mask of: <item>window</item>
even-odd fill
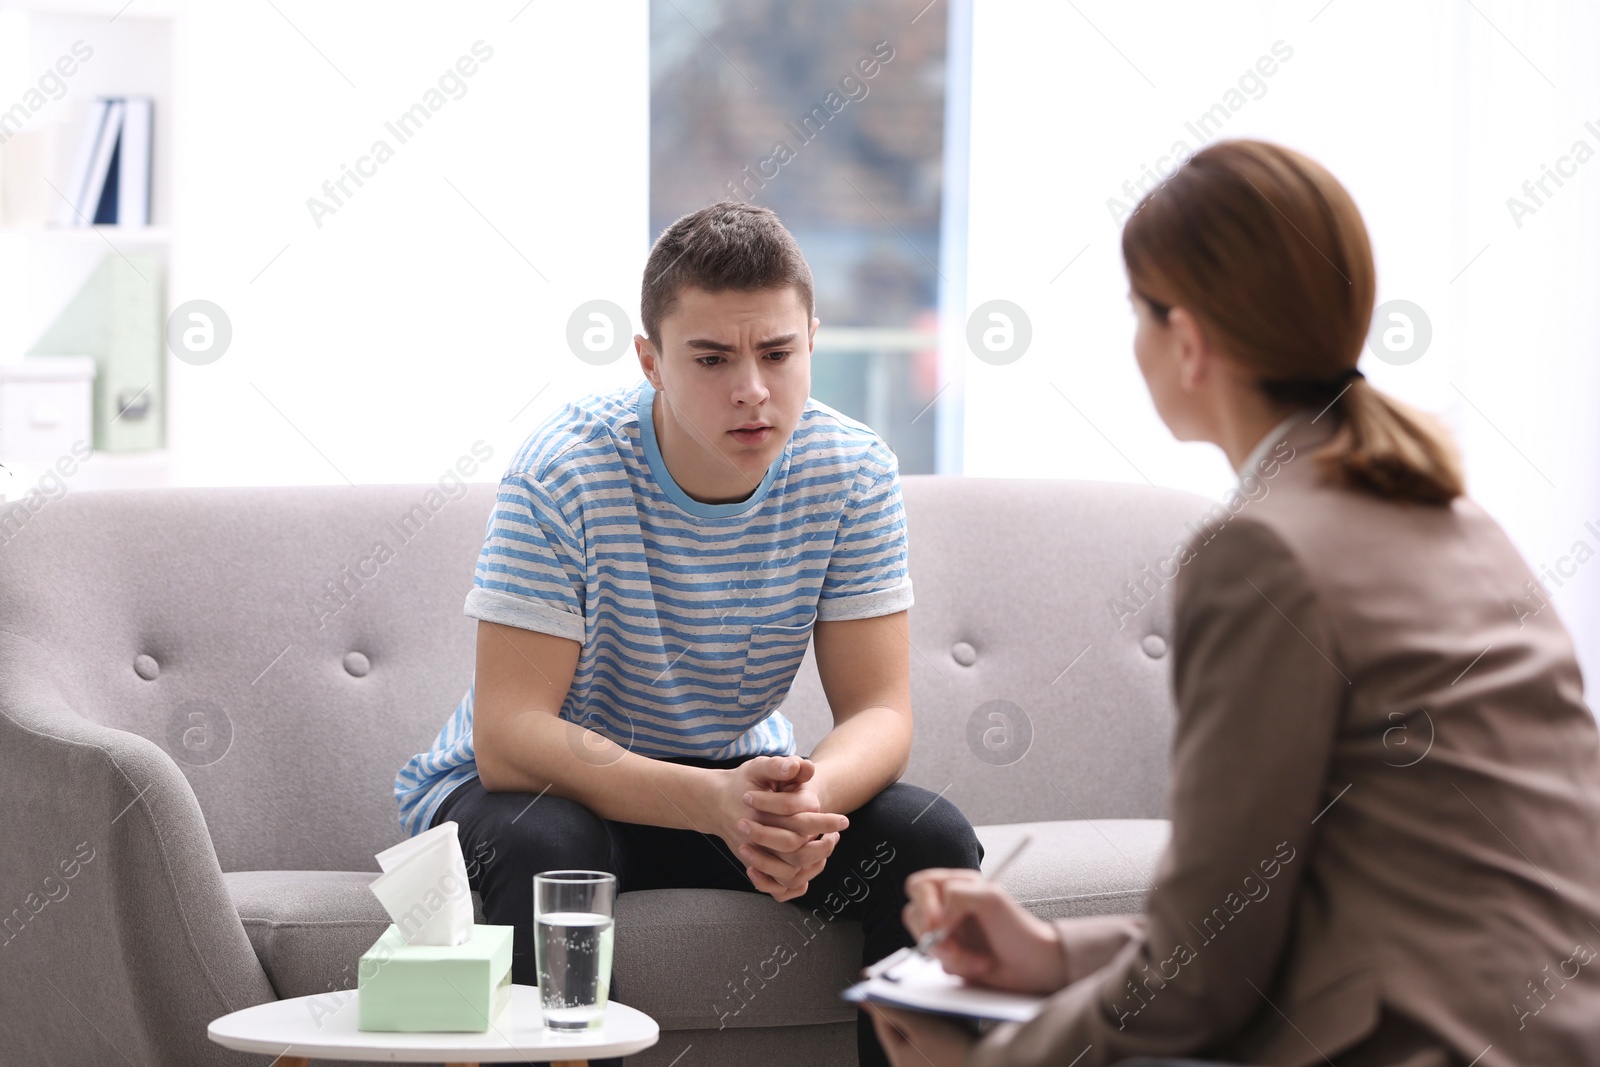
[[[948,7],[921,0],[829,0],[801,5],[770,0],[652,0],[650,11],[650,224],[653,237],[680,215],[730,197],[772,207],[795,236],[813,269],[819,330],[812,368],[812,396],[873,427],[895,449],[903,473],[930,473],[938,469],[940,421],[958,409],[935,403],[941,392],[938,308],[951,292],[941,262],[945,205]]]

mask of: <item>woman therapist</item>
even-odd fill
[[[1496,523],[1464,495],[1457,452],[1435,423],[1380,393],[1355,370],[1374,308],[1374,265],[1364,224],[1348,192],[1319,164],[1277,145],[1238,140],[1208,146],[1144,199],[1126,224],[1121,244],[1138,322],[1134,352],[1160,416],[1178,439],[1214,442],[1242,475],[1270,475],[1272,490],[1182,556],[1174,607],[1175,734],[1169,799],[1172,833],[1142,914],[1042,922],[970,871],[930,870],[910,876],[906,920],[911,932],[948,931],[935,951],[947,969],[980,984],[1052,995],[1032,1022],[1003,1024],[978,1040],[946,1020],[904,1011],[874,1012],[880,1038],[899,1067],[1207,1062],[1350,1067],[1496,1067],[1600,1063],[1600,746],[1570,639],[1534,575]]]

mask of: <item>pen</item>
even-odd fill
[[[993,869],[989,874],[983,876],[985,881],[995,881],[1011,865],[1031,842],[1033,838],[1032,833],[1026,833],[1012,849]],[[927,955],[930,949],[941,941],[948,934],[949,927],[936,930],[931,930],[924,933],[915,946],[916,953]]]
[[[864,973],[867,979],[879,977],[912,955],[929,955],[929,950],[948,933],[947,929],[926,931],[914,946],[902,948],[868,967]],[[987,881],[994,881],[1011,865],[1031,842],[1033,838],[1032,832],[1023,836],[1006,856],[983,878]]]

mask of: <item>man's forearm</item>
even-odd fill
[[[901,777],[908,763],[912,733],[910,711],[879,705],[864,709],[838,724],[818,744],[812,752],[823,810],[847,815],[863,805]]]
[[[718,770],[684,766],[627,752],[613,742],[547,712],[532,712],[513,717],[492,741],[492,749],[478,748],[479,777],[490,791],[538,794],[545,792],[576,801],[603,818],[617,821],[710,832],[709,799]]]

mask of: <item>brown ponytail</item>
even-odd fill
[[[1376,288],[1374,264],[1366,228],[1349,193],[1323,166],[1290,149],[1257,140],[1221,141],[1200,151],[1141,200],[1123,230],[1122,249],[1131,287],[1164,321],[1171,306],[1183,306],[1198,318],[1213,341],[1237,363],[1254,373],[1265,395],[1281,401],[1330,407],[1339,419],[1339,430],[1314,456],[1325,477],[1384,498],[1444,506],[1464,491],[1459,453],[1447,433],[1434,419],[1380,392],[1355,371],[1371,320]]]
[[[1362,380],[1357,382],[1337,401],[1342,424],[1339,434],[1313,456],[1323,470],[1347,483],[1385,498],[1443,505],[1465,492],[1459,452],[1446,431],[1431,417],[1391,397]]]

